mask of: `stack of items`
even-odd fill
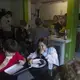
[[[55,78],[58,78],[53,80],[80,80],[80,62],[76,60],[74,60],[70,61],[70,62],[58,67],[58,72]]]
[[[73,65],[74,61],[72,61],[70,62],[58,67],[58,71],[60,72],[58,72],[60,76],[60,80],[77,80],[77,76],[75,71],[73,67]]]
[[[61,75],[62,73],[61,77],[62,75],[62,80],[75,80],[76,78],[76,74],[72,66],[72,65],[65,64],[62,68],[62,72]]]
[[[80,74],[80,61],[74,61],[72,64],[73,68],[78,75]]]

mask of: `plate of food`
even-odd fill
[[[33,59],[30,65],[31,65],[31,67],[37,68],[41,68],[45,66],[46,65],[46,61],[43,59]]]

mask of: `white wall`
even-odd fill
[[[6,10],[10,10],[10,0],[0,0],[0,8],[5,8]]]
[[[44,20],[52,20],[54,15],[58,15],[67,13],[67,1],[65,2],[60,2],[48,3],[42,4],[40,10],[40,17]]]
[[[31,27],[33,28],[37,27],[35,25],[35,15],[34,17],[35,11],[35,4],[31,4]]]
[[[31,0],[28,0],[28,15],[30,21],[31,19]]]

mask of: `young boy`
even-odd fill
[[[18,63],[19,64],[24,65],[25,61],[25,58],[21,55],[20,54],[18,51],[18,44],[15,40],[9,39],[7,40],[6,40],[3,46],[4,54],[5,52],[5,58],[3,62],[2,60],[2,63],[0,65],[0,72],[4,72],[4,70],[12,66],[13,65]]]

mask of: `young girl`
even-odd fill
[[[45,58],[48,64],[48,68],[47,69],[49,72],[50,76],[52,76],[52,73],[54,65],[59,66],[58,55],[56,49],[54,47],[50,47],[48,48],[46,44],[46,40],[45,42],[44,39],[40,39],[38,42],[38,47],[39,53],[38,51],[34,51],[36,52],[30,54],[27,58],[29,61],[29,63],[32,63],[33,61],[33,59],[38,58],[43,58],[44,56],[44,60]],[[45,70],[46,70],[46,69],[45,68]]]
[[[42,56],[40,55],[44,56],[48,63],[48,69],[52,70],[53,69],[53,65],[55,65],[59,66],[58,55],[56,49],[54,47],[50,47],[48,48],[44,40],[45,39],[40,39],[38,42],[38,47],[39,51],[38,54],[36,50],[35,52],[30,54],[27,58],[29,60],[31,60],[38,57],[38,56]]]
[[[21,55],[20,54],[18,51],[18,44],[15,40],[9,39],[10,40],[6,40],[3,46],[4,51],[5,55],[4,58],[5,56],[4,61],[3,59],[0,65],[0,72],[2,72],[6,69],[12,66],[13,65],[18,63],[19,64],[24,65],[25,61],[25,58]]]

